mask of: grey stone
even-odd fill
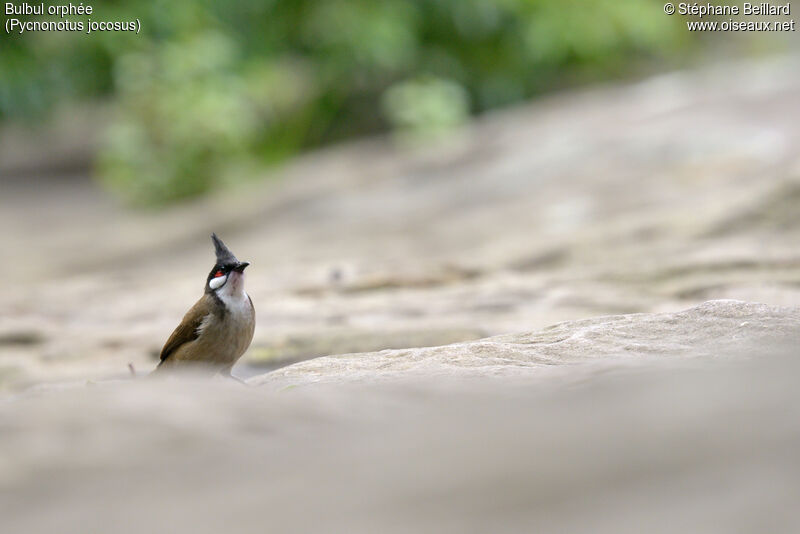
[[[616,316],[564,323],[545,330],[435,348],[314,359],[253,380],[265,387],[245,387],[230,380],[120,381],[33,391],[0,402],[0,525],[3,532],[52,533],[171,531],[201,533],[278,531],[348,533],[463,532],[656,533],[796,532],[800,526],[795,504],[800,497],[800,403],[798,341],[800,310],[719,300],[679,313]]]
[[[588,363],[645,365],[678,359],[711,357],[731,358],[789,346],[800,348],[800,308],[786,308],[729,300],[707,302],[699,306],[677,313],[639,314],[600,317],[562,323],[531,333],[508,334],[475,341],[440,346],[321,357],[296,364],[250,379],[251,384],[279,388],[318,383],[368,382],[415,377],[459,378],[469,376],[536,376],[554,369],[564,375],[563,366]]]
[[[0,170],[0,240],[8,256],[26,261],[4,263],[0,339],[0,532],[143,532],[577,532],[798,532],[800,488],[800,358],[800,221],[796,207],[800,185],[800,69],[795,57],[655,77],[637,84],[575,92],[481,118],[454,138],[413,151],[375,139],[308,155],[257,182],[158,214],[126,212],[81,176],[4,178],[20,169],[34,172],[15,142],[0,151],[16,157]],[[213,230],[250,262],[248,286],[259,316],[255,340],[243,366],[331,354],[251,378],[248,388],[232,381],[122,380],[131,361],[140,374],[149,371],[160,346],[199,293],[213,257],[207,241]]]

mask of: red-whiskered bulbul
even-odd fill
[[[252,301],[244,289],[244,270],[250,263],[239,261],[216,235],[212,234],[216,255],[216,263],[210,272],[206,281],[204,294],[187,313],[167,341],[162,350],[156,372],[173,369],[202,366],[224,375],[229,375],[232,367],[249,346],[253,338],[255,323],[255,313]]]

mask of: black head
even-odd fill
[[[216,257],[216,262],[208,276],[206,286],[206,291],[213,291],[224,286],[231,272],[235,272],[242,273],[249,264],[248,262],[240,262],[221,240],[220,240],[214,232],[211,237],[215,247]]]

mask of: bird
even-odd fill
[[[167,340],[160,353],[160,361],[152,374],[162,374],[166,371],[194,368],[206,369],[223,376],[231,376],[232,367],[248,348],[253,338],[255,326],[255,310],[251,299],[244,289],[245,269],[250,263],[238,260],[218,236],[213,232],[211,238],[215,247],[216,261],[207,278],[203,295],[189,310]]]

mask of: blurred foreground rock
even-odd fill
[[[721,300],[675,314],[640,314],[568,322],[545,330],[435,348],[315,359],[251,380],[266,387],[246,387],[231,381],[121,381],[27,393],[0,404],[0,531],[45,533],[126,532],[321,532],[338,533],[463,532],[724,533],[796,532],[800,527],[796,504],[800,496],[800,390],[797,386],[800,310]]]

